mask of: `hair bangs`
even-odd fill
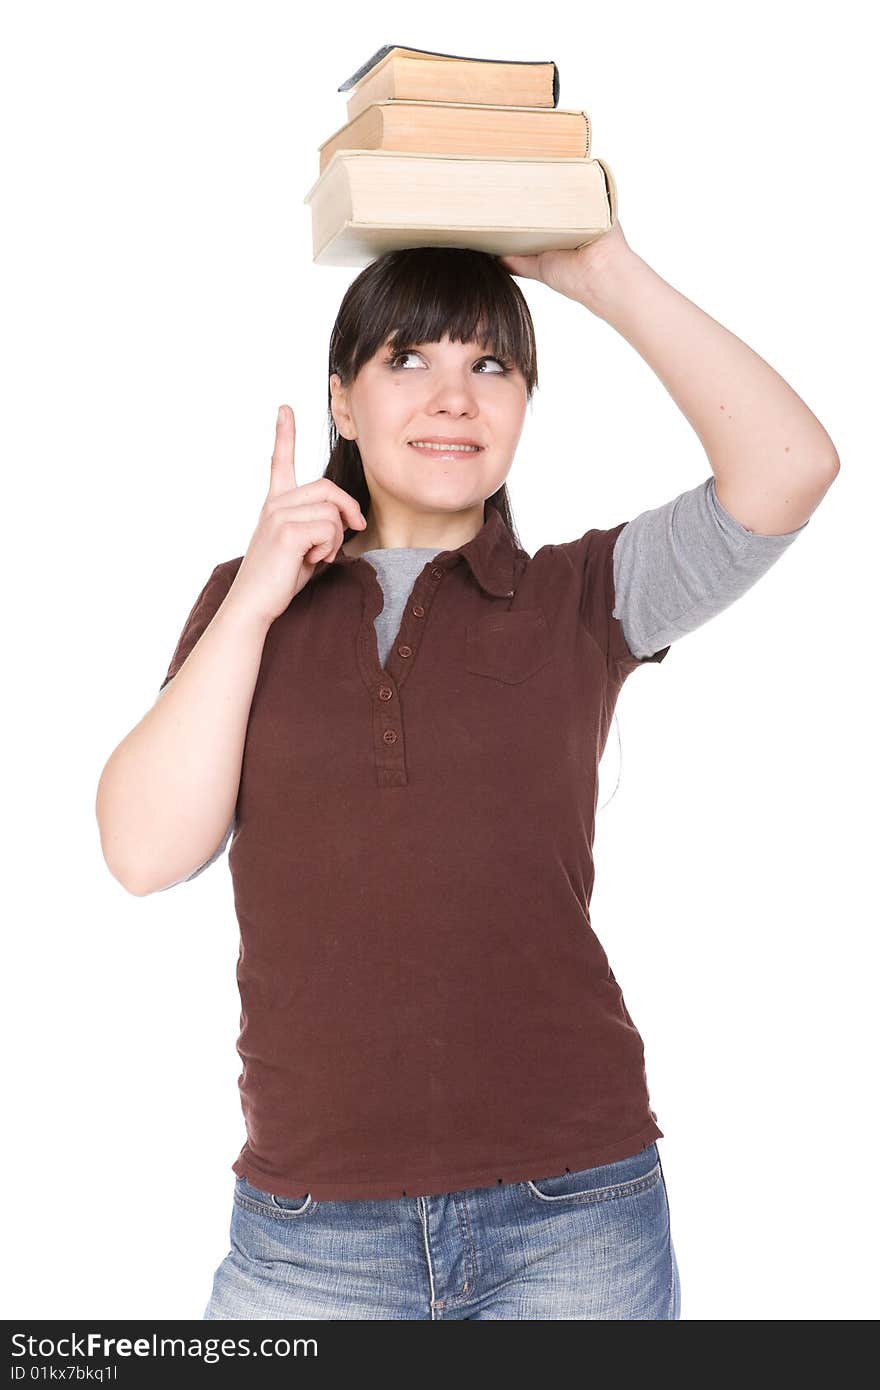
[[[504,361],[516,366],[526,380],[529,396],[537,385],[536,345],[531,317],[520,290],[507,270],[492,255],[463,248],[418,247],[388,253],[367,267],[354,285],[360,282],[359,311],[355,321],[341,325],[340,339],[346,335],[351,346],[348,363],[334,362],[331,342],[331,371],[337,371],[343,380],[350,380],[384,344],[395,352],[419,343],[438,342],[445,336],[456,342],[475,342]],[[345,317],[345,304],[339,318]]]

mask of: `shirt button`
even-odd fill
[[[397,740],[397,734],[395,730],[391,729],[386,729],[383,734],[383,739],[386,744],[394,744]]]
[[[423,605],[419,604],[414,604],[411,610],[414,616],[419,617],[423,617],[425,613],[425,609]]]
[[[444,570],[440,567],[433,567],[430,572],[431,577],[436,580],[438,580],[443,577]]]
[[[378,692],[379,698],[386,701],[391,699],[394,693],[392,689],[386,686],[387,687],[380,687]]]
[[[398,647],[398,652],[402,657],[407,658],[412,655],[412,647],[405,644]]]

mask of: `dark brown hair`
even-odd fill
[[[368,516],[370,496],[357,443],[339,435],[332,412],[329,378],[335,371],[346,387],[387,340],[393,352],[417,343],[439,342],[444,335],[457,342],[481,341],[505,361],[514,363],[525,377],[529,400],[538,384],[537,359],[534,327],[528,305],[517,283],[495,255],[471,249],[428,246],[391,251],[369,264],[348,287],[340,306],[330,339],[328,371],[329,460],[323,474],[353,496]],[[485,502],[499,511],[519,546],[505,482]]]

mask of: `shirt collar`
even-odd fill
[[[484,511],[484,521],[482,527],[469,541],[458,547],[439,552],[430,562],[435,566],[447,569],[462,561],[467,563],[480,586],[489,594],[496,597],[513,597],[525,556],[516,545],[511,532],[499,510],[493,506],[487,506]],[[339,550],[332,561],[322,560],[317,562],[312,578],[312,583],[328,570],[335,568],[343,569],[359,563],[362,556],[349,556]]]

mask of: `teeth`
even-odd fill
[[[475,446],[456,444],[433,444],[420,441],[411,441],[412,446],[420,448],[431,449],[442,452],[454,451],[473,452],[479,451],[479,446]]]

